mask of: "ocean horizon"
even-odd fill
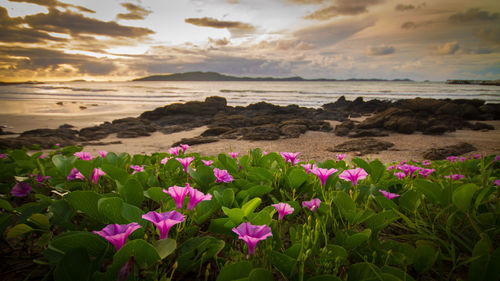
[[[343,95],[348,101],[361,97],[366,101],[373,99],[386,100],[411,99],[416,97],[442,99],[479,99],[489,103],[500,103],[500,87],[483,85],[458,85],[441,82],[393,81],[292,81],[170,81],[140,82],[136,81],[118,82],[100,82],[74,81],[72,82],[47,82],[40,84],[14,84],[0,87],[0,111],[4,114],[29,115],[64,115],[71,116],[110,113],[133,116],[152,109],[174,103],[182,103],[192,101],[201,101],[210,96],[225,97],[229,106],[244,106],[255,103],[262,102],[285,106],[293,104],[304,107],[319,108],[324,104],[334,102]]]

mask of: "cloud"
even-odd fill
[[[382,3],[385,0],[337,0],[334,4],[318,10],[310,14],[305,17],[306,19],[321,20],[327,20],[337,16],[346,15],[356,15],[368,12],[367,8],[370,6]]]
[[[462,23],[478,21],[482,22],[489,21],[496,21],[500,19],[500,17],[499,13],[491,13],[491,14],[487,11],[482,11],[478,8],[472,8],[463,13],[458,13],[451,15],[448,19],[450,22],[455,23]]]
[[[362,19],[349,19],[339,22],[330,22],[305,28],[297,31],[293,35],[299,40],[319,47],[323,47],[332,45],[349,38],[355,34],[375,24],[375,20],[371,18],[366,18]]]
[[[84,34],[101,35],[113,37],[120,37],[137,38],[146,36],[154,33],[153,31],[147,28],[124,26],[112,21],[106,22],[91,18],[86,17],[80,14],[69,11],[62,12],[54,8],[49,8],[49,12],[47,14],[41,13],[26,16],[24,20],[31,28],[38,30],[75,35]]]
[[[82,6],[75,5],[69,4],[55,0],[8,0],[11,2],[16,2],[29,3],[47,7],[50,8],[60,7],[65,8],[73,7],[81,11],[82,12],[94,13],[96,12],[92,10]]]
[[[119,13],[117,16],[118,19],[131,20],[141,20],[145,19],[148,15],[152,13],[152,11],[146,9],[140,6],[130,3],[121,3],[122,6],[128,10],[128,13]]]
[[[61,42],[66,41],[66,39],[62,38],[53,37],[47,33],[28,28],[22,27],[23,21],[21,17],[13,18],[9,17],[7,10],[3,7],[0,6],[0,42],[19,43],[39,43],[43,42],[47,40]]]
[[[320,4],[326,2],[326,0],[286,0],[288,1],[296,4],[307,5],[316,4]]]
[[[496,44],[500,44],[500,28],[494,29],[485,28],[481,28],[476,34],[476,36],[483,40],[487,42]]]
[[[212,18],[208,17],[205,17],[201,18],[189,18],[185,19],[185,22],[191,24],[198,26],[215,28],[222,29],[226,28],[231,29],[242,30],[247,31],[251,31],[256,30],[254,26],[246,23],[235,21],[222,21]]]
[[[209,38],[209,43],[214,44],[217,46],[225,46],[229,44],[230,42],[231,41],[226,38],[220,39],[215,39]]]
[[[366,48],[366,54],[370,56],[378,56],[387,55],[395,53],[395,48],[391,46],[387,46],[383,45],[384,46],[370,46]]]
[[[420,4],[416,6],[415,6],[411,4],[406,5],[402,4],[399,4],[395,6],[395,10],[398,11],[408,11],[418,9],[420,9],[427,5],[426,4],[425,2],[424,2]]]
[[[448,42],[443,44],[430,46],[430,50],[431,54],[436,55],[441,55],[439,56],[446,55],[452,55],[456,53],[460,48],[458,41],[451,41],[453,42]]]
[[[97,58],[89,56],[76,54],[68,54],[61,51],[48,49],[36,48],[13,47],[7,46],[0,46],[0,62],[10,65],[8,71],[14,72],[27,70],[39,72],[50,71],[57,71],[66,66],[71,66],[71,69],[74,69],[76,73],[71,73],[74,74],[106,75],[117,69],[115,64],[105,58]]]
[[[407,30],[419,28],[424,26],[427,25],[433,24],[433,22],[431,21],[424,21],[420,22],[406,21],[408,22],[404,22],[401,26],[401,29],[405,29]]]
[[[310,43],[309,43],[299,40],[293,39],[289,39],[291,40],[282,40],[266,41],[266,40],[259,42],[259,44],[253,46],[253,49],[260,50],[267,50],[269,49],[277,51],[290,51],[294,50],[299,51],[310,50],[316,48],[316,46]]]

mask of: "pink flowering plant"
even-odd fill
[[[59,280],[64,272],[79,272],[85,279],[114,280],[158,280],[165,278],[175,280],[231,280],[261,278],[284,280],[330,279],[334,280],[375,280],[379,278],[390,280],[498,280],[495,259],[500,250],[500,227],[496,221],[500,181],[500,162],[496,156],[475,152],[448,159],[408,159],[384,164],[379,160],[324,153],[332,158],[321,162],[296,152],[273,152],[254,149],[247,153],[230,154],[208,155],[185,144],[149,155],[112,152],[84,153],[80,147],[62,147],[49,150],[35,153],[22,150],[1,150],[5,158],[0,159],[0,224],[6,244],[3,254],[13,260],[21,253],[39,264],[31,276],[35,279]]]

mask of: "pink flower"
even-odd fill
[[[150,221],[157,227],[160,233],[160,239],[164,239],[168,237],[168,233],[170,228],[174,225],[182,222],[185,220],[185,216],[178,212],[174,210],[168,212],[160,213],[154,212],[156,211],[151,211],[144,215],[141,215],[143,219]]]
[[[301,160],[297,159],[297,157],[300,153],[301,152],[294,153],[286,152],[282,152],[280,153],[283,158],[285,158],[285,161],[291,163],[293,165],[295,165]]]
[[[166,157],[161,160],[161,164],[165,165],[169,160],[173,158],[174,157]]]
[[[267,151],[263,151],[262,154],[264,156],[270,153]]]
[[[39,156],[40,160],[41,159],[47,158],[47,156],[42,154],[42,155]]]
[[[194,209],[194,208],[199,202],[204,201],[208,201],[212,199],[212,195],[207,193],[206,195],[200,191],[196,189],[189,186],[189,184],[187,184],[187,188],[189,193],[189,199],[190,197],[189,203],[187,209],[190,211]]]
[[[301,165],[305,170],[307,175],[308,174],[310,173],[312,169],[316,168],[316,165],[313,166],[313,165],[309,163],[307,164],[301,164]]]
[[[75,156],[81,159],[82,160],[84,160],[89,161],[93,159],[93,155],[92,157],[91,153],[87,152],[77,152],[73,154],[75,155],[73,156]]]
[[[428,166],[432,163],[431,162],[430,160],[424,160],[423,162],[422,160],[422,165],[427,166]]]
[[[393,174],[397,176],[399,180],[403,179],[406,175],[405,173],[401,172],[397,172]]]
[[[80,173],[77,169],[78,168],[73,168],[70,172],[67,177],[67,180],[70,181],[76,179],[83,180],[85,178],[83,174]]]
[[[0,159],[7,159],[7,155],[3,153],[0,154]]]
[[[315,198],[309,201],[303,201],[302,203],[302,207],[305,208],[309,208],[312,212],[316,211],[317,208],[319,208],[321,201],[320,199]]]
[[[180,187],[175,185],[171,187],[169,187],[168,191],[165,189],[162,191],[168,194],[174,199],[176,206],[177,209],[182,209],[184,200],[188,192],[188,189],[185,187]]]
[[[482,155],[480,154],[473,154],[473,159],[481,159],[482,157]]]
[[[290,214],[294,212],[294,208],[292,207],[287,203],[276,203],[278,204],[274,204],[271,206],[275,207],[278,212],[279,216],[278,219],[281,220],[282,220],[284,216]]]
[[[135,172],[140,172],[144,171],[144,167],[145,165],[140,166],[138,165],[130,165],[130,168],[134,170],[132,173],[133,174],[137,173]]]
[[[364,169],[360,168],[356,168],[354,169],[344,170],[338,177],[346,181],[351,181],[354,186],[356,186],[358,180],[361,180],[366,178],[368,174],[367,173]]]
[[[389,166],[387,169],[388,171],[393,170],[396,168],[395,165],[391,165],[393,166]]]
[[[38,183],[42,183],[46,180],[51,178],[51,176],[46,176],[44,177],[41,173],[37,175],[36,179]]]
[[[188,167],[190,163],[194,160],[194,157],[189,157],[185,158],[174,158],[180,162],[186,172],[187,174],[188,172]]]
[[[94,168],[93,172],[91,176],[91,180],[92,180],[94,184],[97,184],[100,176],[103,176],[107,174],[102,170],[99,168]]]
[[[414,173],[423,168],[413,165],[406,164],[402,165],[397,165],[396,167],[400,170],[404,172],[406,176],[413,176]]]
[[[494,184],[497,184],[495,185],[500,186],[500,179],[496,179],[498,180],[495,180]]]
[[[419,174],[423,176],[425,178],[426,178],[432,173],[436,170],[434,169],[423,169],[419,171]]]
[[[248,248],[248,254],[252,256],[255,252],[255,249],[259,241],[264,240],[268,237],[272,235],[271,228],[266,225],[253,225],[248,222],[240,224],[237,228],[231,229],[239,236],[238,238],[243,240],[247,244]]]
[[[465,157],[460,157],[459,160],[461,162],[463,162],[467,160],[467,158]]]
[[[58,143],[55,144],[56,147],[60,147],[60,144]]]
[[[325,186],[327,180],[330,175],[338,171],[338,170],[333,168],[329,169],[319,168],[314,168],[316,169],[312,169],[311,172],[316,175],[317,175],[320,181],[322,186]]]
[[[186,151],[190,146],[186,144],[180,144],[179,146],[182,148],[183,152],[187,152]]]
[[[346,156],[346,154],[336,154],[337,161],[339,161],[343,160]]]
[[[29,183],[25,182],[19,182],[15,184],[11,190],[11,195],[15,197],[24,197],[28,195],[32,189],[31,185]]]
[[[445,176],[445,178],[451,178],[453,180],[458,180],[466,177],[465,175],[459,174],[452,174],[454,175]]]
[[[214,174],[216,178],[216,183],[223,182],[228,183],[233,181],[234,179],[228,172],[227,170],[221,170],[217,168],[214,168]]]
[[[229,152],[228,154],[234,159],[238,157],[239,153],[240,152]]]
[[[126,225],[112,224],[108,225],[100,231],[92,231],[94,233],[101,236],[107,240],[114,245],[117,251],[125,244],[127,239],[130,234],[136,230],[142,227],[138,223],[134,222]]]
[[[201,161],[205,164],[203,165],[209,166],[215,162],[211,160],[203,160]]]
[[[101,157],[101,158],[105,158],[107,154],[107,151],[101,150],[99,150],[98,153]]]
[[[454,162],[459,158],[456,156],[449,156],[445,158],[450,162]]]
[[[180,152],[181,149],[182,151],[182,147],[176,146],[178,147],[173,147],[168,150],[168,152],[169,154],[178,156]]]
[[[494,161],[492,162],[496,162],[500,161],[500,155],[496,155]]]
[[[383,195],[385,197],[391,200],[395,198],[400,196],[399,194],[391,193],[384,190],[379,189],[379,193],[380,191]]]

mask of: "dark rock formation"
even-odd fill
[[[449,156],[457,156],[476,150],[476,147],[468,143],[459,143],[459,144],[447,146],[436,148],[431,148],[423,152],[423,156],[425,159],[434,160],[440,160],[444,159]]]
[[[217,142],[218,140],[217,138],[209,137],[204,137],[198,136],[200,137],[188,138],[184,138],[177,142],[172,145],[173,146],[177,146],[181,144],[194,145],[208,143]]]
[[[394,144],[386,141],[382,141],[371,138],[363,138],[359,139],[351,140],[338,145],[332,148],[326,149],[331,152],[348,152],[355,151],[359,152],[358,155],[369,154],[375,154],[381,151],[386,150],[394,145]]]

